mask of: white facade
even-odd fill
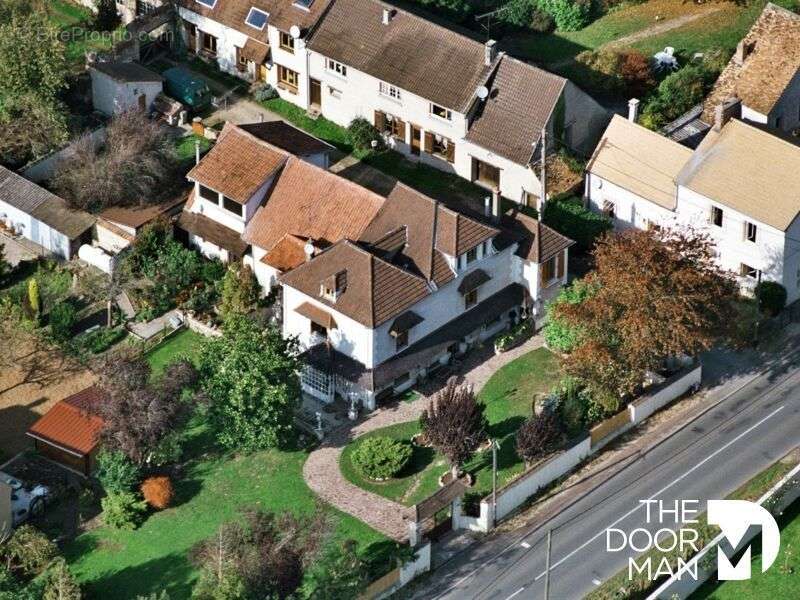
[[[146,111],[150,110],[156,97],[162,90],[163,82],[128,82],[118,81],[106,74],[94,69],[90,69],[92,84],[93,107],[107,116],[112,116],[130,110],[142,108]]]
[[[7,227],[12,229],[25,238],[39,245],[52,254],[67,260],[72,258],[72,246],[69,238],[45,223],[9,204],[0,199],[0,220]]]

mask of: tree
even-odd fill
[[[781,312],[786,305],[787,297],[787,290],[782,284],[772,281],[760,281],[755,289],[755,297],[757,298],[759,309],[768,316],[774,316]]]
[[[584,333],[578,345],[564,363],[567,373],[586,383],[594,399],[612,410],[623,396],[632,394],[641,386],[646,372],[660,370],[667,359],[684,355],[694,356],[731,336],[738,294],[735,280],[716,263],[713,243],[707,235],[690,230],[665,230],[659,231],[632,230],[603,237],[593,252],[596,268],[586,279],[588,284],[596,287],[596,292],[581,303],[558,305],[555,314],[571,326],[580,328]]]
[[[68,131],[66,110],[62,103],[55,100],[43,99],[32,92],[9,100],[4,104],[0,101],[0,127],[3,131],[0,141],[0,162],[11,168],[20,168],[31,160],[43,156],[49,152],[58,148],[68,140]]]
[[[477,448],[487,438],[487,422],[483,412],[484,406],[478,402],[470,385],[458,385],[456,378],[451,376],[443,389],[436,393],[429,405],[423,412],[420,418],[421,429],[425,440],[447,457],[451,464],[451,471],[454,478],[458,477],[459,467],[466,462]]]
[[[580,340],[583,332],[579,326],[573,326],[559,315],[559,307],[563,304],[577,304],[583,302],[594,293],[595,288],[578,278],[572,284],[561,289],[557,297],[546,306],[547,319],[543,334],[548,347],[562,353],[569,353],[576,347]]]
[[[517,453],[528,464],[554,450],[563,439],[563,433],[557,413],[546,409],[539,416],[533,415],[522,424],[516,435],[516,447]]]
[[[16,529],[10,538],[0,545],[0,562],[13,574],[18,574],[24,577],[33,577],[42,572],[52,559],[58,555],[57,547],[40,531],[31,525],[25,524]]]
[[[141,476],[141,469],[129,459],[126,454],[119,450],[102,449],[98,454],[97,459],[98,468],[95,475],[106,493],[130,492],[137,485]]]
[[[147,508],[147,503],[132,492],[112,492],[101,499],[101,504],[103,511],[103,522],[110,527],[117,529],[134,530],[141,524],[144,519]]]
[[[317,559],[331,530],[331,523],[326,512],[319,507],[311,519],[299,518],[289,512],[278,515],[258,509],[243,511],[241,518],[223,524],[215,535],[196,545],[190,555],[192,562],[203,571],[193,596],[205,600],[252,598],[289,598],[301,585],[306,568]]]
[[[82,596],[81,589],[75,578],[72,574],[63,558],[58,558],[53,563],[45,575],[45,580],[42,600],[81,600]]]
[[[352,540],[346,540],[339,544],[329,544],[321,558],[317,562],[309,575],[309,591],[307,596],[319,600],[349,600],[360,597],[369,580],[366,566],[363,560],[357,555],[357,543]]]
[[[6,259],[5,248],[5,244],[0,244],[0,285],[4,284],[5,280],[10,273],[12,269],[11,265]]]
[[[106,130],[106,141],[101,144],[95,142],[90,134],[86,134],[73,145],[75,152],[71,157],[61,163],[52,180],[53,188],[74,207],[96,212],[110,206],[134,206],[157,202],[174,191],[175,171],[177,159],[169,134],[157,123],[138,111],[128,111],[113,118]]]
[[[62,342],[69,340],[72,336],[72,331],[77,321],[77,311],[73,303],[68,301],[63,301],[53,306],[49,313],[48,317],[52,335],[57,341]]]
[[[716,79],[717,73],[705,64],[690,64],[667,76],[659,85],[656,91],[644,106],[642,116],[642,124],[652,129],[656,129],[676,119],[697,104],[702,101]]]
[[[188,360],[179,360],[167,366],[162,377],[155,383],[151,382],[151,371],[146,359],[132,351],[122,350],[105,360],[99,373],[100,385],[108,394],[108,400],[100,405],[100,415],[103,419],[102,440],[106,449],[122,451],[136,466],[149,463],[161,445],[182,423],[188,407],[186,402],[180,401],[183,389],[194,386],[198,374]]]
[[[273,326],[262,327],[244,317],[234,316],[226,322],[223,336],[208,341],[201,350],[199,361],[202,388],[209,401],[209,422],[216,434],[218,442],[226,448],[250,451],[286,445],[294,438],[293,420],[300,392],[298,374],[300,365],[297,359],[297,347],[295,339],[284,339],[279,330]]]
[[[649,93],[655,85],[655,80],[652,73],[649,57],[643,53],[635,50],[627,50],[621,53],[621,63],[619,67],[619,72],[626,89],[628,95],[640,98]]]
[[[106,32],[114,31],[121,24],[121,19],[117,11],[115,0],[97,0],[97,12],[94,19],[94,28],[99,31]]]
[[[38,319],[41,313],[41,302],[37,278],[33,277],[28,280],[28,292],[27,297],[34,319]]]
[[[250,311],[258,298],[258,283],[250,267],[241,263],[235,263],[230,265],[222,281],[222,287],[220,312],[225,320],[234,315],[243,315]]]

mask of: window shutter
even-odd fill
[[[400,119],[395,118],[397,122],[397,126],[396,128],[399,133],[399,137],[404,143],[406,140],[406,123]]]
[[[557,257],[557,278],[561,279],[564,274],[564,251],[561,251]]]
[[[379,132],[383,132],[385,129],[385,114],[381,111],[376,110],[374,114],[374,124],[376,128]]]
[[[425,144],[424,151],[428,153],[432,153],[434,139],[433,134],[429,132],[425,132]]]
[[[473,156],[471,159],[471,180],[473,181],[477,180],[478,176],[478,161]]]
[[[452,163],[454,162],[455,154],[455,145],[452,141],[448,141],[447,152],[447,158],[448,162]]]

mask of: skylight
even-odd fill
[[[215,5],[217,0],[195,0],[199,3],[209,8],[214,8]]]
[[[249,12],[245,21],[248,25],[256,29],[263,30],[267,22],[268,17],[267,13],[259,9],[252,7]]]
[[[294,5],[300,8],[307,10],[309,10],[314,1],[315,0],[295,0]]]

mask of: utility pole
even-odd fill
[[[546,128],[542,128],[541,135],[541,174],[540,178],[541,184],[541,196],[539,206],[538,208],[540,221],[544,211],[546,200],[546,157]]]
[[[496,439],[493,439],[491,443],[492,451],[492,529],[496,524],[497,490],[497,450],[499,449],[499,445]]]
[[[552,530],[548,530],[547,534],[546,555],[545,585],[544,600],[549,600],[550,584],[550,572],[551,552]]]

